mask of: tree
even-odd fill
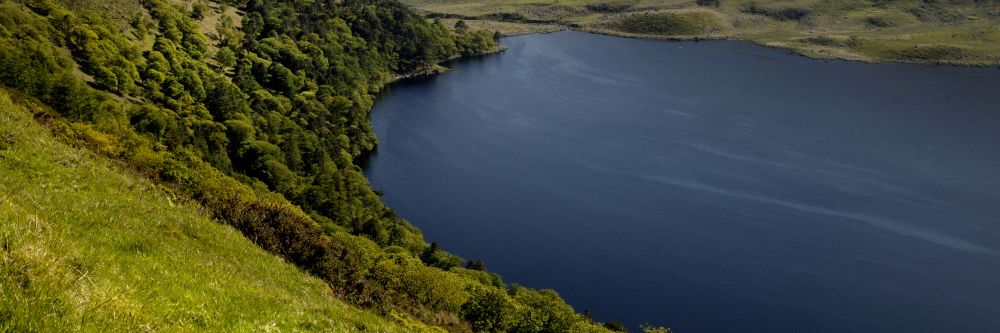
[[[216,28],[219,46],[227,46],[236,49],[240,46],[244,37],[244,33],[240,29],[235,26],[235,23],[229,15],[223,15],[216,26]]]
[[[620,322],[616,321],[613,321],[609,322],[603,323],[603,326],[608,329],[613,331],[620,332],[627,332],[627,330],[625,326]]]
[[[534,290],[519,286],[513,286],[510,293],[512,298],[520,304],[525,305],[520,311],[517,327],[517,331],[534,332],[568,332],[577,320],[577,316],[571,307],[554,291],[550,289],[540,290]]]
[[[486,269],[485,263],[481,260],[479,259],[475,259],[477,260],[471,260],[466,263],[465,268],[473,270],[481,271],[485,271]]]
[[[470,299],[461,307],[461,315],[472,327],[476,332],[504,332],[512,329],[517,320],[517,308],[514,302],[505,290],[493,287],[473,286],[469,287]]]
[[[222,47],[216,54],[215,58],[219,63],[223,69],[226,69],[235,66],[237,59],[235,53],[228,47]]]
[[[269,87],[279,92],[286,94],[292,94],[298,91],[302,87],[302,83],[299,77],[295,75],[292,71],[284,66],[280,63],[274,62],[268,69],[268,81],[270,85]]]
[[[198,1],[193,5],[192,10],[191,17],[197,20],[201,20],[204,19],[206,14],[210,9],[208,5],[201,1]]]
[[[436,254],[439,249],[439,245],[435,242],[432,242],[430,246],[423,251],[420,256],[421,261],[428,265],[432,266],[437,264],[437,259]]]
[[[658,327],[647,324],[644,324],[640,327],[644,333],[670,333],[674,332],[669,328],[663,327]]]

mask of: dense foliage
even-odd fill
[[[343,299],[388,315],[405,315],[455,331],[596,331],[604,328],[572,310],[555,292],[508,286],[477,262],[459,268],[462,260],[425,243],[420,232],[383,205],[353,161],[377,145],[367,117],[380,88],[397,76],[423,71],[454,56],[480,54],[497,48],[492,33],[446,28],[442,23],[427,21],[393,0],[229,0],[222,3],[184,2],[157,0],[19,0],[0,2],[0,82],[52,107],[35,115],[58,135],[99,153],[116,159],[174,191],[197,200],[220,220],[233,225],[255,243],[325,280]]]
[[[28,97],[0,88],[0,274],[0,332],[214,332],[301,331],[344,332],[354,330],[380,332],[434,332],[433,327],[411,320],[386,320],[375,313],[347,305],[329,293],[328,283],[265,251],[228,226],[212,222],[195,203],[159,190],[156,184],[135,173],[121,171],[116,162],[59,141],[31,116],[45,108]]]

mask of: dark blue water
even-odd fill
[[[395,85],[379,101],[372,117],[381,144],[366,170],[373,187],[385,191],[385,201],[444,248],[466,258],[480,258],[509,281],[537,288],[554,288],[579,311],[591,310],[597,320],[619,320],[633,327],[644,322],[670,326],[682,332],[1000,332],[1000,71],[994,69],[818,61],[740,42],[662,42],[565,32],[505,39],[509,52],[456,64],[453,71],[432,79]]]

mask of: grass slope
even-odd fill
[[[573,310],[556,292],[508,285],[481,265],[462,268],[464,260],[425,242],[420,231],[383,204],[353,160],[377,144],[368,117],[375,96],[389,77],[422,71],[456,55],[478,55],[496,48],[491,34],[431,23],[395,1],[252,1],[238,11],[184,0],[0,0],[0,80],[12,93],[28,95],[49,106],[28,108],[56,141],[31,133],[44,133],[24,116],[5,116],[5,150],[0,184],[10,259],[2,275],[6,305],[0,309],[0,324],[13,331],[36,329],[48,331],[107,328],[119,330],[336,330],[416,331],[415,321],[452,332],[605,332],[603,325]],[[325,282],[312,280],[258,267],[268,256],[244,258],[246,240],[209,233],[221,229],[206,217],[233,227],[259,247]],[[50,236],[31,236],[26,221],[43,221],[38,230],[59,230]],[[108,160],[42,144],[62,141]],[[97,166],[106,164],[128,170],[125,180]],[[368,316],[333,302],[334,298],[382,317]],[[212,46],[232,52],[213,61]],[[42,248],[42,255],[23,254]],[[4,109],[18,109],[7,101]]]
[[[1000,64],[1000,0],[935,0],[915,1],[893,0],[507,0],[497,1],[475,0],[402,0],[408,4],[423,11],[454,18],[461,17],[514,22],[521,22],[516,31],[532,30],[545,31],[537,22],[548,22],[587,31],[633,37],[671,39],[711,38],[718,39],[740,39],[788,49],[808,56],[866,61],[888,61],[982,65]],[[839,43],[814,43],[818,40],[835,40]],[[498,26],[501,33],[508,26]]]
[[[422,326],[389,320],[349,306],[334,297],[325,283],[257,247],[237,231],[207,218],[198,206],[171,197],[146,179],[120,171],[111,162],[58,141],[31,117],[28,102],[16,102],[5,92],[0,90],[0,332],[63,331],[292,331],[296,330],[397,332],[425,330]]]

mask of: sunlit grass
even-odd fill
[[[25,108],[13,102],[7,93],[0,91],[0,331],[26,332],[31,331],[274,331],[312,330],[333,331],[411,331],[423,328],[409,323],[396,323],[347,305],[334,298],[326,284],[258,248],[238,232],[205,216],[198,206],[170,196],[145,179],[125,173],[105,159],[71,147],[50,136]]]

